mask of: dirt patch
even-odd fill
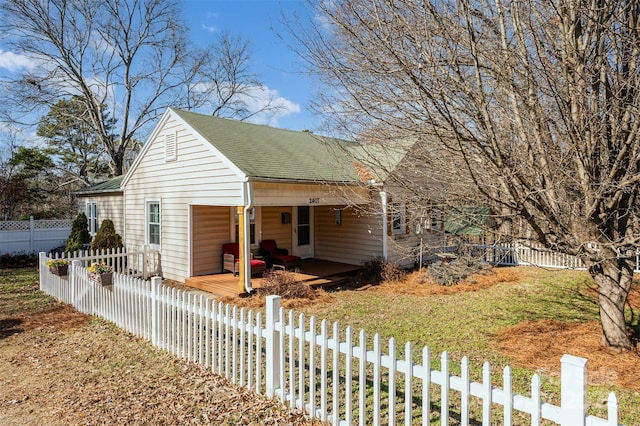
[[[61,331],[78,327],[90,322],[91,316],[80,313],[68,305],[60,305],[46,311],[20,316],[3,316],[0,320],[0,339],[19,333],[40,329],[51,331]]]
[[[640,391],[640,356],[635,352],[621,352],[601,346],[601,328],[600,323],[596,321],[581,323],[570,323],[551,320],[532,322],[525,321],[515,326],[501,331],[496,339],[499,350],[525,367],[544,371],[549,374],[559,375],[559,367],[558,360],[566,353],[588,359],[588,380],[590,384],[597,385],[616,383],[621,386]]]
[[[200,366],[179,360],[169,354],[152,347],[150,343],[122,331],[110,324],[79,313],[68,306],[59,306],[52,310],[21,316],[0,315],[0,327],[4,324],[4,333],[0,339],[0,404],[0,425],[44,424],[49,425],[158,424],[232,424],[300,425],[315,424],[306,419],[301,412],[287,409],[278,401],[268,399],[235,385]]]

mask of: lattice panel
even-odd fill
[[[27,232],[30,228],[30,223],[27,219],[27,221],[0,221],[0,231],[22,231],[26,230]]]
[[[56,229],[71,228],[73,220],[69,219],[62,219],[58,220],[41,220],[35,221],[35,229]]]
[[[64,229],[71,228],[73,220],[69,219],[61,219],[57,220],[34,220],[34,229]],[[30,220],[24,220],[22,221],[0,221],[0,231],[29,231],[30,227]]]

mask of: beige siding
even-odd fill
[[[111,194],[86,196],[78,196],[78,209],[79,213],[86,213],[86,204],[89,202],[96,202],[98,221],[98,226],[106,219],[110,219],[113,221],[116,232],[125,238],[124,209],[124,196],[121,193],[117,194]]]
[[[358,187],[351,188],[320,184],[297,184],[277,183],[255,182],[253,185],[255,205],[266,206],[278,206],[319,205],[341,205],[352,203],[358,203],[365,199],[368,195],[365,189]]]
[[[161,244],[163,275],[167,278],[182,281],[191,274],[191,263],[195,272],[195,258],[191,260],[189,223],[190,205],[215,205],[219,206],[242,205],[242,179],[205,144],[178,122],[172,119],[172,115],[167,115],[168,121],[164,122],[145,148],[142,159],[127,182],[125,196],[127,220],[126,227],[127,244],[145,244],[145,202],[151,200],[159,200],[161,207]],[[177,161],[165,162],[164,139],[167,132],[177,132]],[[203,259],[197,259],[198,271],[203,265]]]
[[[292,224],[282,224],[282,213],[288,213],[291,218],[292,212],[292,208],[287,206],[272,206],[270,207],[264,207],[261,209],[262,223],[261,235],[260,240],[267,239],[272,239],[276,241],[279,247],[292,251]]]
[[[382,257],[382,229],[380,219],[372,216],[359,216],[354,209],[346,208],[341,211],[341,225],[335,225],[335,206],[321,206],[315,208],[315,258],[357,265],[369,259]]]
[[[221,272],[222,266],[222,245],[230,241],[229,234],[231,215],[231,210],[227,207],[192,206],[192,230],[193,276],[213,274]]]

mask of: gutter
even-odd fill
[[[257,182],[274,183],[284,183],[307,184],[320,184],[342,186],[358,186],[361,184],[356,181],[336,181],[317,179],[306,179],[284,178],[255,177],[250,177],[247,181]]]
[[[253,186],[251,181],[244,181],[245,187],[245,199],[246,203],[244,207],[244,238],[245,240],[243,246],[244,251],[243,256],[245,275],[244,277],[245,281],[245,291],[250,294],[254,291],[251,284],[251,267],[250,226],[250,220],[248,220],[250,211],[253,207]]]

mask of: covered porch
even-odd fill
[[[293,272],[296,276],[296,280],[304,282],[314,287],[321,287],[338,285],[345,281],[349,274],[356,272],[360,267],[355,265],[323,260],[304,260],[303,267],[300,272]],[[238,296],[240,293],[238,283],[241,277],[235,276],[231,273],[218,274],[192,277],[185,279],[185,285],[205,291],[220,296]],[[257,276],[251,280],[254,289],[259,288],[266,279]]]

